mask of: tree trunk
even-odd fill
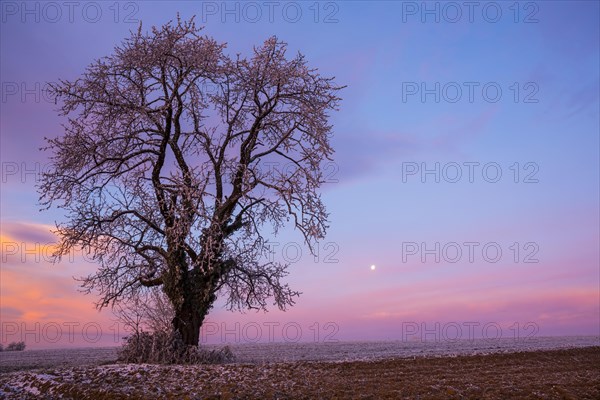
[[[216,234],[216,240],[212,240],[212,244],[208,251],[204,251],[211,257],[204,256],[202,262],[204,267],[188,270],[184,252],[180,252],[174,257],[169,269],[169,278],[165,287],[167,294],[175,308],[175,316],[172,321],[173,329],[181,334],[183,341],[186,345],[198,346],[201,325],[216,299],[214,289],[220,276],[220,267],[210,275],[204,276],[199,271],[209,270],[210,263],[218,263],[222,241],[222,237]],[[201,241],[205,244],[207,240],[205,236]]]
[[[186,299],[182,305],[176,311],[173,321],[173,327],[175,331],[179,331],[185,344],[188,345],[198,346],[199,342],[200,328],[210,308],[211,304],[201,304],[190,299]]]

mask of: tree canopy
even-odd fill
[[[326,234],[328,214],[318,191],[324,182],[323,163],[332,158],[330,112],[338,109],[340,86],[308,66],[303,54],[287,57],[286,44],[271,36],[248,57],[226,55],[226,46],[201,33],[195,22],[178,20],[144,33],[141,27],[115,49],[113,54],[93,62],[77,80],[61,80],[51,88],[60,104],[59,113],[67,118],[63,135],[48,140],[47,150],[51,152],[51,167],[44,173],[40,187],[40,202],[46,207],[56,206],[65,209],[66,220],[56,225],[60,241],[55,257],[59,258],[76,247],[89,252],[99,269],[81,280],[86,291],[99,290],[101,308],[136,296],[146,288],[161,285],[177,312],[172,327],[179,330],[188,344],[198,344],[198,329],[219,292],[226,295],[229,309],[266,309],[269,297],[281,310],[292,304],[298,293],[282,282],[287,266],[267,258],[266,232],[275,233],[289,222],[301,233],[309,249]]]

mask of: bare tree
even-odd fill
[[[88,293],[96,288],[100,294],[99,308],[138,296],[147,288],[161,285],[176,311],[172,323],[187,345],[198,345],[200,326],[219,293],[227,294],[228,309],[266,309],[269,297],[281,310],[293,304],[298,293],[282,282],[287,266],[277,262],[264,261],[268,248],[262,232],[269,226],[274,234],[289,221],[302,234],[309,249],[326,233],[328,215],[317,190],[324,182],[323,163],[331,159],[329,112],[338,108],[340,86],[308,67],[303,55],[286,58],[286,44],[272,37],[254,49],[251,58],[226,56],[223,45],[200,33],[193,21],[176,20],[145,34],[141,26],[112,53],[89,66],[81,77],[73,81],[62,80],[51,89],[60,102],[60,114],[68,117],[63,136],[49,140],[46,149],[52,152],[50,169],[44,174],[40,187],[40,201],[46,208],[55,205],[66,210],[66,222],[56,225],[60,243],[55,255],[57,261],[75,247],[88,251],[99,264],[97,272],[82,279],[82,286]]]

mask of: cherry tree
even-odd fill
[[[65,221],[57,224],[56,232],[60,239],[54,258],[58,260],[75,248],[87,251],[99,267],[93,274],[80,279],[85,292],[99,292],[99,309],[135,298],[148,289],[160,285],[176,311],[172,323],[187,345],[198,345],[200,327],[218,295],[226,296],[228,309],[266,309],[269,299],[284,311],[299,294],[282,281],[289,266],[271,259],[266,236],[289,224],[301,233],[310,252],[327,231],[328,215],[318,192],[324,180],[323,166],[331,157],[329,113],[338,109],[340,86],[308,66],[303,54],[287,57],[285,44],[272,37],[254,49],[250,58],[226,55],[225,46],[202,34],[193,21],[178,20],[144,33],[141,26],[111,54],[94,62],[76,80],[61,80],[50,89],[59,103],[59,114],[66,117],[63,136],[47,140],[46,150],[50,152],[51,166],[43,175],[39,189],[42,206],[64,208]]]

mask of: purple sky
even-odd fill
[[[472,325],[476,336],[494,336],[496,327],[502,328],[501,336],[600,335],[599,196],[599,2],[477,2],[471,10],[464,2],[191,2],[76,2],[17,2],[1,2],[1,212],[2,266],[0,275],[2,342],[24,339],[33,347],[113,344],[116,329],[109,309],[98,313],[92,306],[97,297],[80,294],[72,277],[85,275],[95,267],[76,254],[58,266],[46,262],[55,238],[48,230],[63,217],[59,210],[38,212],[35,174],[43,169],[49,154],[39,151],[45,137],[61,135],[61,121],[43,90],[45,82],[76,78],[93,60],[106,55],[142,21],[144,29],[167,22],[180,12],[183,19],[194,15],[206,34],[228,44],[227,52],[245,54],[273,34],[289,44],[290,55],[301,50],[310,64],[345,86],[341,110],[333,115],[335,163],[330,166],[331,183],[322,188],[332,225],[315,258],[307,252],[298,233],[288,230],[271,240],[279,243],[275,256],[292,261],[288,283],[304,293],[289,312],[227,313],[220,300],[209,316],[206,341],[249,341],[258,325],[262,339],[296,340],[294,332],[300,328],[299,340],[390,339],[445,339],[457,325],[466,339]],[[96,342],[92,339],[99,328],[104,336]]]

